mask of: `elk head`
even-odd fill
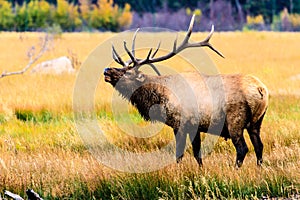
[[[195,15],[193,15],[186,35],[184,39],[181,44],[177,47],[177,37],[174,42],[172,52],[160,57],[154,57],[158,51],[160,47],[160,42],[155,51],[151,48],[148,53],[147,57],[145,59],[135,58],[135,41],[137,33],[139,29],[135,32],[132,43],[132,50],[130,51],[127,46],[126,41],[124,41],[124,48],[131,60],[124,62],[115,49],[112,44],[112,56],[115,61],[123,67],[121,68],[106,68],[104,72],[105,81],[110,83],[114,88],[118,84],[121,88],[130,86],[132,85],[137,86],[146,81],[147,75],[143,74],[139,69],[142,65],[149,65],[160,77],[160,73],[153,63],[159,62],[170,58],[174,56],[183,50],[187,48],[194,47],[208,47],[222,57],[225,57],[209,43],[209,41],[213,34],[214,30],[214,26],[212,25],[211,31],[207,38],[202,41],[194,43],[190,43],[189,40],[191,35],[194,22]]]

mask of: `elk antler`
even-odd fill
[[[191,19],[189,27],[186,35],[184,39],[181,44],[177,47],[177,37],[175,40],[173,46],[173,50],[169,53],[163,56],[155,58],[155,56],[158,51],[160,47],[160,42],[158,45],[156,49],[152,55],[152,53],[153,49],[151,48],[148,53],[147,57],[144,59],[139,59],[135,57],[135,40],[137,33],[139,29],[135,32],[133,39],[132,49],[131,53],[130,51],[127,47],[125,40],[124,43],[124,48],[129,56],[130,60],[126,62],[123,62],[121,58],[117,53],[113,45],[112,47],[113,53],[113,57],[116,62],[124,66],[124,67],[128,66],[133,63],[133,66],[137,71],[141,66],[146,64],[151,66],[157,73],[158,71],[156,68],[153,64],[154,63],[169,59],[185,49],[191,47],[207,47],[214,51],[215,52],[220,56],[224,58],[224,57],[221,52],[220,52],[212,46],[209,42],[209,41],[212,36],[214,31],[214,27],[213,24],[209,34],[203,41],[192,43],[189,42],[190,36],[191,36],[194,23],[195,15],[193,15]]]
[[[131,59],[125,62],[123,61],[116,51],[114,46],[112,43],[112,56],[115,61],[124,67],[126,67],[133,63],[136,60],[135,55],[135,43],[137,32],[139,31],[139,27],[135,32],[132,40],[132,51],[130,52],[126,45],[126,41],[124,41],[124,47],[126,51],[130,57]]]
[[[127,53],[130,57],[131,59],[125,62],[123,61],[116,51],[114,45],[112,45],[112,55],[114,60],[118,63],[124,67],[126,67],[133,63],[136,64],[137,64],[140,59],[136,59],[135,56],[135,44],[136,36],[139,30],[139,27],[135,32],[132,41],[132,51],[130,52],[126,45],[126,41],[124,41],[124,47]],[[154,64],[150,63],[147,64],[160,76],[161,74]],[[157,53],[158,49],[157,49],[152,56],[153,57]],[[160,44],[160,42],[158,47],[159,49]]]

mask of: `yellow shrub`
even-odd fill
[[[202,15],[202,11],[199,9],[195,9],[193,13],[197,16],[201,17]]]
[[[93,9],[91,13],[91,17],[90,20],[91,24],[94,28],[98,28],[111,29],[116,23],[116,16],[118,12],[118,6],[114,6],[112,0],[98,0],[96,5],[93,5]]]
[[[123,11],[119,17],[118,20],[119,26],[123,27],[127,27],[131,25],[130,24],[132,23],[132,13],[130,11],[131,7],[130,5],[126,3]]]
[[[1,29],[5,29],[10,28],[11,25],[12,27],[13,21],[12,4],[9,2],[4,0],[0,0],[0,27]]]
[[[79,4],[80,4],[79,6],[80,14],[83,20],[88,21],[91,7],[91,0],[79,0]]]
[[[247,18],[247,25],[255,25],[264,24],[264,20],[262,15],[258,15],[253,17],[248,15]]]
[[[65,0],[57,0],[57,5],[55,13],[55,22],[59,24],[63,29],[71,31],[75,29],[81,25],[82,23],[78,10],[78,7],[71,3],[70,4]]]
[[[288,25],[292,27],[297,30],[297,28],[300,28],[300,14],[291,14],[289,13],[287,8],[284,8],[282,12],[280,13],[281,23],[284,25]]]
[[[99,14],[104,22],[104,23],[108,23],[116,17],[118,13],[118,7],[117,5],[113,5],[113,0],[98,0],[97,5],[98,3],[98,10]]]
[[[190,8],[186,8],[186,13],[189,17],[192,13],[192,12]]]
[[[191,16],[189,15],[195,14],[195,16],[201,17],[202,15],[202,11],[199,9],[195,9],[193,12],[190,8],[186,8],[185,12],[186,10],[186,15]]]
[[[293,27],[300,27],[300,14],[290,14],[289,18],[291,23]]]
[[[69,3],[65,0],[57,0],[57,4],[56,13],[57,16],[67,16],[68,4]]]
[[[78,27],[82,25],[82,21],[81,21],[79,12],[78,11],[78,6],[76,5],[70,4],[68,7],[68,13],[69,13],[68,17],[71,21],[73,23],[72,25],[76,27]]]
[[[27,5],[27,9],[28,25],[29,28],[42,28],[46,26],[49,19],[50,11],[50,4],[44,0],[39,1],[37,0],[32,0],[34,1],[30,1]]]
[[[130,11],[130,6],[129,4],[125,4],[124,10],[120,9],[119,9],[118,5],[114,5],[114,4],[113,0],[98,0],[96,5],[93,5],[93,8],[90,17],[90,25],[95,28],[99,28],[111,30],[115,31],[122,27],[126,26],[125,27],[130,25],[132,20],[132,15]]]
[[[26,31],[28,26],[28,24],[26,20],[27,18],[27,11],[26,7],[27,7],[26,3],[22,3],[24,4],[21,6],[17,4],[16,7],[15,23],[15,27],[16,26],[18,31]]]
[[[186,8],[186,10],[185,11],[187,16],[195,15],[196,17],[196,23],[199,23],[201,19],[202,13],[203,12],[199,9],[195,9],[193,12],[190,8]]]

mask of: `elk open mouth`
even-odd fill
[[[106,69],[104,72],[104,78],[105,82],[111,82],[112,78],[111,80],[111,73],[110,75],[109,70]]]
[[[104,74],[105,77],[104,78],[105,82],[111,82],[111,77],[107,75]]]

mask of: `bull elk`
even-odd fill
[[[262,160],[263,144],[260,137],[260,130],[263,119],[268,106],[268,90],[264,84],[257,78],[253,76],[236,74],[224,75],[204,75],[194,72],[171,75],[161,75],[153,63],[155,63],[169,59],[185,49],[193,47],[208,47],[222,57],[224,56],[210,44],[209,41],[214,31],[213,26],[211,32],[205,40],[195,43],[189,42],[194,22],[194,17],[193,15],[187,33],[181,44],[177,47],[177,38],[174,42],[172,51],[164,56],[158,57],[155,56],[161,46],[159,44],[154,52],[150,49],[146,58],[140,59],[135,56],[135,42],[136,32],[133,38],[132,51],[129,50],[124,40],[124,47],[131,60],[124,62],[112,44],[112,53],[113,59],[123,68],[106,68],[104,72],[105,81],[109,83],[126,99],[136,108],[145,120],[160,121],[173,128],[176,140],[176,159],[178,163],[183,156],[186,143],[187,134],[189,134],[192,145],[193,154],[199,165],[202,166],[201,143],[200,132],[217,134],[226,139],[230,138],[235,146],[236,152],[236,160],[235,165],[240,168],[248,151],[248,149],[243,134],[244,129],[247,129],[257,157],[257,165],[262,165]],[[158,74],[158,76],[145,74],[138,69],[144,65],[150,65]]]

